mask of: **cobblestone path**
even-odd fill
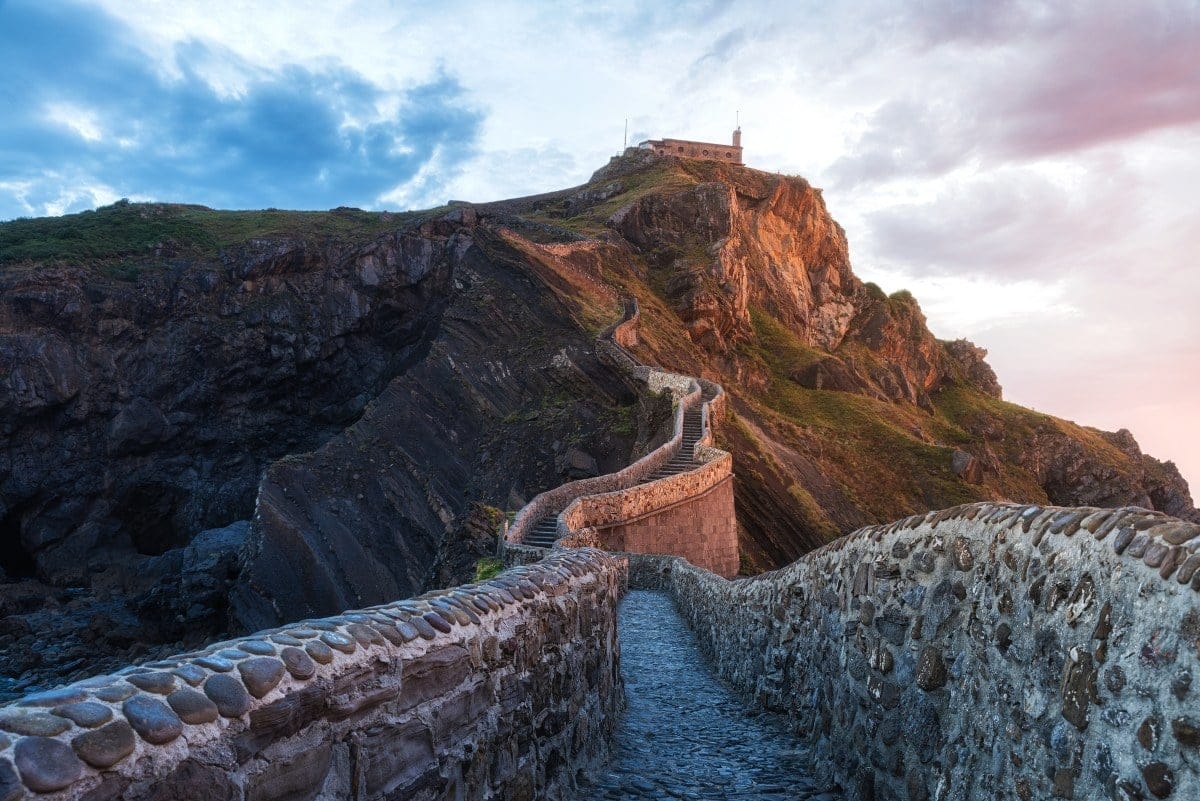
[[[616,733],[611,763],[584,797],[599,801],[609,799],[747,799],[766,801],[839,801],[841,796],[822,792],[807,775],[808,753],[775,716],[755,710],[713,675],[692,634],[667,594],[632,590],[622,602],[619,617],[622,663],[628,707]]]

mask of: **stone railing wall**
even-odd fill
[[[683,423],[686,412],[702,401],[702,387],[696,380],[681,376],[672,376],[672,381],[655,379],[659,387],[673,393],[675,400],[675,412],[672,437],[653,451],[619,471],[566,483],[537,495],[518,512],[504,536],[505,543],[520,544],[535,523],[549,514],[560,513],[578,498],[588,495],[612,492],[636,486],[644,482],[679,453],[683,437]],[[618,340],[628,342],[636,341],[636,329],[640,315],[636,302],[630,301],[622,320],[605,330],[597,339],[597,353],[620,370],[649,385],[655,374],[667,375],[640,364],[622,347],[614,343]],[[560,527],[560,535],[565,536],[571,532]]]
[[[47,801],[121,799],[420,799],[564,798],[581,771],[603,759],[622,697],[614,609],[625,584],[625,561],[596,550],[555,551],[537,564],[510,569],[495,579],[320,620],[306,621],[31,696],[0,710],[0,799],[38,798]]]
[[[958,507],[854,532],[773,573],[731,582],[671,557],[630,555],[630,585],[670,590],[722,676],[771,710],[784,713],[813,745],[819,768],[859,799],[1200,799],[1200,684],[1200,559],[1200,526],[1138,509],[1070,509],[985,503]]]
[[[560,527],[568,533],[579,531],[586,527],[602,529],[640,518],[698,495],[732,476],[732,456],[727,452],[705,447],[700,456],[702,463],[696,469],[635,487],[604,493],[588,495],[577,499],[559,515]]]
[[[586,495],[609,492],[640,485],[660,468],[672,460],[681,448],[683,435],[683,420],[685,412],[701,401],[701,389],[696,383],[688,393],[677,400],[673,435],[671,439],[650,453],[620,471],[566,483],[538,495],[517,513],[505,537],[508,543],[520,543],[535,523],[546,515],[560,512],[577,499]]]
[[[607,549],[673,553],[727,577],[737,574],[739,565],[732,485],[732,455],[712,447],[714,423],[724,415],[726,396],[717,383],[642,366],[624,347],[636,343],[640,312],[635,301],[630,301],[622,320],[604,331],[597,340],[597,351],[601,358],[645,384],[651,392],[669,392],[679,400],[675,407],[673,438],[645,457],[617,473],[568,483],[539,495],[518,513],[504,540],[519,545],[535,523],[549,514],[557,513],[558,545],[565,547],[602,547]],[[687,458],[697,463],[696,469],[654,480],[650,476],[681,452],[685,414],[700,403],[702,435]]]

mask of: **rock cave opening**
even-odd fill
[[[112,514],[129,534],[132,544],[139,554],[150,556],[160,555],[174,548],[186,546],[189,540],[187,532],[180,530],[175,523],[175,513],[187,494],[179,488],[162,484],[150,483],[136,486],[126,492]]]
[[[36,562],[32,554],[26,549],[21,540],[21,514],[19,510],[12,510],[0,520],[0,570],[10,579],[36,578]]]

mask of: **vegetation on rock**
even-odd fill
[[[583,186],[526,198],[405,213],[218,211],[196,206],[121,202],[86,214],[0,224],[0,514],[0,569],[59,585],[41,599],[54,604],[69,585],[80,617],[94,614],[87,592],[104,593],[121,625],[71,626],[92,639],[41,637],[59,652],[36,652],[46,671],[94,670],[84,657],[112,648],[119,663],[190,628],[211,636],[215,612],[176,589],[182,571],[210,570],[203,598],[226,598],[233,628],[267,626],[470,579],[494,542],[496,516],[560,481],[567,451],[584,451],[606,472],[662,442],[668,414],[599,362],[590,349],[594,336],[613,320],[620,296],[637,297],[643,313],[637,356],[646,363],[721,382],[731,401],[716,444],[733,453],[743,566],[748,573],[778,566],[852,528],[970,501],[1003,499],[1069,505],[1139,505],[1194,519],[1191,496],[1174,466],[1143,455],[1129,432],[1104,433],[1006,403],[983,350],[964,340],[943,343],[930,334],[916,299],[904,290],[889,295],[852,274],[845,234],[826,210],[821,192],[800,178],[638,153],[614,160]],[[37,593],[8,582],[0,660],[41,649],[17,619],[39,605]],[[193,545],[202,530],[223,530],[255,513],[253,524],[205,538],[204,560]]]

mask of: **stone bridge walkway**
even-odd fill
[[[692,470],[700,465],[692,459],[695,446],[703,436],[703,428],[701,404],[697,404],[694,408],[687,410],[684,415],[682,443],[678,454],[669,462],[652,475],[646,479],[645,483]],[[550,548],[558,538],[558,512],[541,517],[532,527],[522,544],[538,547]],[[713,394],[706,392],[702,395],[701,403],[711,400]]]
[[[691,633],[667,594],[632,590],[622,603],[619,616],[622,668],[629,706],[616,733],[611,765],[583,797],[599,801],[610,799],[745,799],[768,801],[840,801],[840,796],[822,792],[808,776],[809,754],[775,716],[757,711],[732,692],[711,672]]]

